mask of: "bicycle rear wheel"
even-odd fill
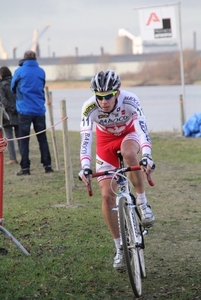
[[[131,286],[136,297],[140,297],[142,294],[141,267],[140,266],[138,249],[136,246],[136,242],[134,239],[133,227],[132,227],[129,208],[127,204],[127,200],[124,196],[119,199],[119,218],[122,241],[125,259],[126,264],[130,282]]]

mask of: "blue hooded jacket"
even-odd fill
[[[45,96],[44,92],[45,80],[45,71],[38,65],[38,61],[30,59],[26,59],[21,62],[20,66],[14,73],[11,83],[11,91],[16,94],[16,108],[18,113],[26,115],[37,116],[44,116],[46,111],[45,104]]]
[[[183,129],[185,137],[201,137],[201,113],[196,113],[183,125]]]

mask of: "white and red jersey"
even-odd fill
[[[114,110],[110,113],[104,112],[102,110],[98,105],[96,101],[95,95],[88,99],[84,104],[82,108],[81,123],[80,125],[81,141],[80,157],[82,168],[90,167],[91,157],[91,151],[93,131],[93,124],[96,123],[97,133],[100,132],[110,135],[113,140],[114,140],[121,136],[125,136],[132,132],[136,132],[139,139],[140,148],[143,154],[151,154],[151,141],[148,133],[145,116],[142,110],[138,97],[134,94],[125,90],[121,90],[118,99],[117,103]]]

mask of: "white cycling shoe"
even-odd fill
[[[118,249],[116,253],[115,253],[113,265],[114,269],[115,269],[119,272],[125,272],[126,270],[126,266],[124,256],[123,249]]]
[[[155,218],[151,209],[151,206],[147,203],[145,204],[141,204],[137,205],[137,208],[139,213],[141,217],[141,221],[143,226],[145,227],[149,227],[153,226],[155,219]]]

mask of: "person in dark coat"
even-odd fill
[[[8,141],[8,149],[9,159],[10,159],[7,164],[14,164],[18,163],[17,160],[15,148],[14,137],[17,138],[19,137],[18,115],[16,108],[16,98],[15,94],[11,92],[10,87],[12,78],[12,74],[9,68],[3,65],[0,69],[0,106],[3,107],[3,127],[5,131],[6,137],[11,141]],[[19,147],[19,141],[18,139],[18,149]]]

